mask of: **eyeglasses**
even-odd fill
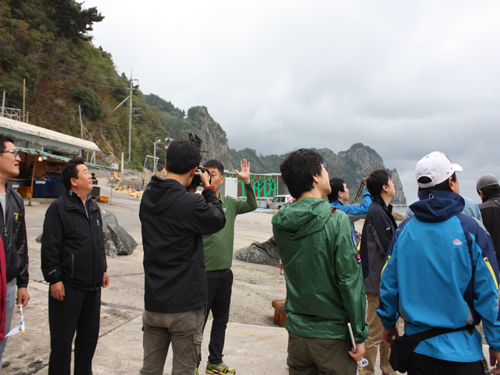
[[[20,156],[18,150],[16,149],[10,149],[12,150],[7,150],[0,152],[1,153],[13,153],[15,157],[19,157]]]

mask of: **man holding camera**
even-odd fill
[[[144,254],[145,288],[145,310],[143,315],[144,347],[143,365],[140,374],[162,374],[167,353],[171,342],[173,350],[172,375],[194,374],[197,363],[201,353],[202,332],[206,307],[208,303],[207,288],[202,236],[216,233],[224,227],[226,220],[220,203],[210,182],[210,175],[205,171],[200,172],[200,179],[204,188],[202,195],[189,193],[186,188],[191,182],[201,160],[199,147],[190,140],[177,139],[172,141],[167,151],[166,168],[168,172],[166,179],[153,177],[143,196],[140,207]]]
[[[220,196],[220,188],[224,180],[224,166],[219,160],[209,160],[203,165],[209,172],[217,197],[220,201],[226,218],[226,226],[217,233],[202,237],[204,249],[209,301],[205,317],[205,325],[211,310],[213,319],[209,347],[209,356],[206,370],[206,374],[235,374],[236,370],[227,366],[222,360],[226,329],[229,315],[233,276],[231,269],[232,263],[234,240],[234,223],[237,215],[253,211],[258,207],[253,187],[250,178],[250,163],[244,158],[240,163],[240,171],[235,170],[239,180],[243,181],[247,200],[240,200],[227,196]]]

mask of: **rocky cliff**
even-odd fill
[[[207,108],[203,106],[193,107],[188,111],[188,118],[192,121],[193,125],[192,131],[202,139],[202,151],[207,151],[206,153],[202,153],[202,163],[211,159],[216,159],[222,162],[225,169],[233,171],[233,164],[226,134],[222,127],[209,115]]]
[[[362,180],[366,177],[373,171],[377,169],[387,169],[384,164],[382,157],[373,149],[360,143],[352,145],[347,151],[341,151],[337,155],[330,149],[321,149],[317,150],[322,156],[327,165],[330,177],[339,177],[343,178],[351,192],[351,198],[354,198]],[[252,172],[257,173],[262,173],[279,172],[279,165],[286,155],[281,155],[257,156],[254,150],[246,149],[239,151],[231,150],[231,154],[233,158],[233,164],[243,158],[247,158],[252,163]],[[393,179],[396,190],[396,195],[392,202],[394,204],[406,204],[406,200],[400,178],[396,169],[388,169]]]
[[[396,195],[392,202],[394,204],[406,204],[406,200],[400,178],[396,169],[388,169],[384,164],[382,157],[373,149],[360,143],[356,143],[350,147],[347,151],[342,151],[335,155],[330,149],[322,149],[318,151],[323,157],[328,166],[330,177],[342,177],[351,191],[351,199],[353,199],[358,188],[362,180],[375,170],[380,169],[387,169],[391,175],[396,189]]]

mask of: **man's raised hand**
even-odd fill
[[[243,181],[246,185],[247,184],[251,182],[250,177],[250,163],[249,161],[248,163],[246,159],[243,159],[240,163],[240,171],[236,170],[235,171],[238,176],[238,179]]]

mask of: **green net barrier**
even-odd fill
[[[254,175],[250,175],[250,178],[253,185],[256,197],[274,197],[277,193],[277,184],[278,176],[268,175],[260,175],[256,174]],[[238,181],[237,186],[238,196],[245,196],[244,185],[243,181]],[[238,177],[236,173],[225,173],[225,177],[234,178]]]

